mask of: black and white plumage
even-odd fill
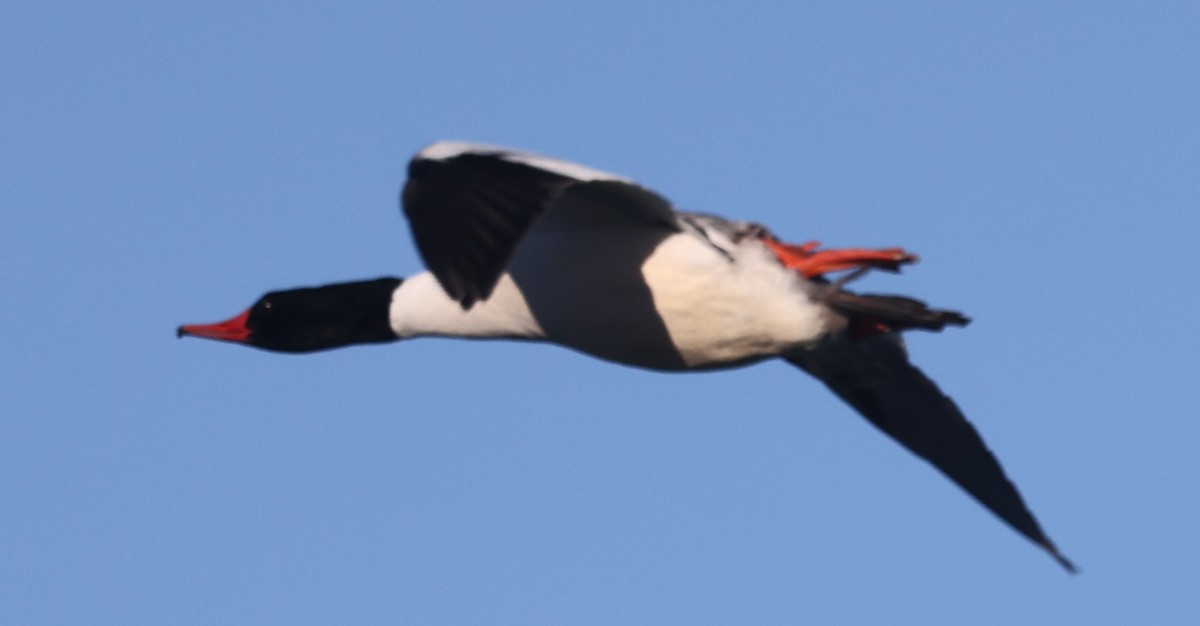
[[[220,324],[181,326],[179,334],[243,343],[271,350],[301,352],[429,335],[486,338],[522,338],[556,343],[602,359],[649,369],[675,371],[727,368],[778,356],[818,378],[873,424],[943,472],[1008,524],[1042,547],[1070,571],[1075,569],[1044,533],[990,451],[956,405],[908,360],[898,332],[912,327],[933,330],[969,322],[957,312],[932,309],[909,297],[854,294],[824,275],[841,270],[891,269],[916,258],[896,249],[827,251],[781,243],[761,225],[675,210],[665,198],[625,178],[569,162],[500,147],[440,141],[421,150],[411,162],[401,201],[418,249],[430,270],[405,279],[387,278],[268,293],[243,314]]]

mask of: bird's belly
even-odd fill
[[[797,277],[758,250],[744,246],[729,259],[704,242],[686,235],[664,235],[640,230],[601,237],[538,237],[536,263],[523,263],[520,253],[509,269],[548,340],[597,357],[639,367],[663,370],[709,369],[741,365],[777,355],[817,340],[825,327],[822,309],[806,296]]]

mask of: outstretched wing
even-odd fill
[[[409,164],[409,178],[400,197],[420,255],[446,292],[466,309],[489,296],[526,234],[552,209],[560,227],[575,220],[617,219],[674,226],[676,218],[669,202],[657,194],[623,177],[548,157],[495,146],[443,141],[430,145],[416,154]]]
[[[942,394],[936,384],[910,363],[898,335],[888,334],[861,341],[832,341],[813,350],[788,356],[787,360],[815,376],[878,428],[933,465],[1016,530],[1046,550],[1068,571],[1075,572],[1075,566],[1063,556],[1043,531],[1018,492],[978,433],[950,398]]]

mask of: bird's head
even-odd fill
[[[389,322],[389,311],[393,293],[402,281],[396,277],[269,292],[244,312],[226,321],[213,324],[183,325],[177,329],[177,337],[190,336],[239,343],[273,351],[299,353],[330,349],[354,344],[387,342],[398,339]]]

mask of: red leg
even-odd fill
[[[919,257],[900,248],[870,249],[847,248],[843,249],[817,250],[821,243],[814,241],[798,246],[763,238],[763,243],[774,252],[784,266],[798,271],[806,278],[813,278],[827,273],[850,269],[871,268],[898,271],[901,265],[915,263]]]

